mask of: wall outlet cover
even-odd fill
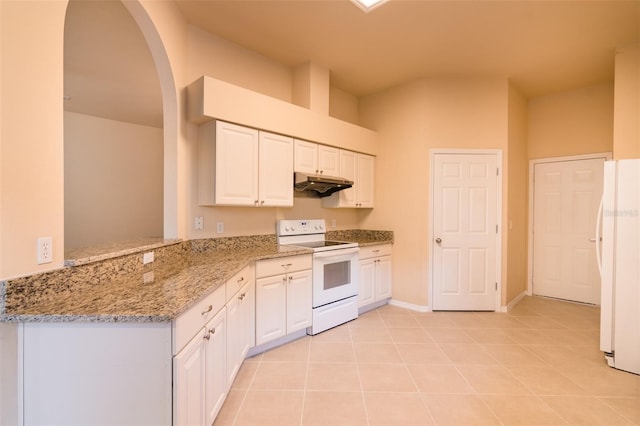
[[[53,254],[52,237],[44,237],[42,238],[38,238],[37,243],[37,264],[42,264],[51,263],[53,258]]]

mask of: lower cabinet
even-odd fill
[[[312,261],[311,254],[291,257],[257,261],[256,266],[256,345],[260,345],[284,336],[298,330],[304,329],[312,325],[312,273],[311,269]]]
[[[173,360],[173,376],[174,380],[173,397],[174,401],[173,420],[175,426],[210,426],[214,421],[220,409],[249,349],[255,345],[255,280],[252,266],[244,269],[202,301],[176,319],[174,327],[174,351],[178,351]],[[193,335],[190,341],[182,347],[181,342],[186,334]]]
[[[359,298],[359,307],[366,306],[371,304],[391,297],[392,293],[391,258],[391,244],[384,244],[384,245],[360,247],[360,275]]]
[[[227,316],[227,361],[226,372],[228,385],[231,385],[237,374],[250,348],[255,345],[255,284],[252,282],[247,284],[226,304]]]
[[[226,370],[227,342],[227,325],[226,308],[222,308],[174,358],[174,425],[211,425],[224,402],[228,387]]]

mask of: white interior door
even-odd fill
[[[432,310],[496,310],[496,303],[498,255],[497,250],[498,236],[498,164],[497,153],[473,154],[435,154],[433,165],[433,238],[432,242],[433,264],[433,275]]]
[[[534,165],[533,188],[533,248],[532,287],[534,295],[539,295],[593,304],[600,304],[600,280],[596,262],[595,243],[595,232],[598,209],[603,189],[603,171],[605,158],[598,158],[538,163]]]

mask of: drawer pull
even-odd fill
[[[237,281],[238,284],[242,283],[244,281],[244,277],[240,277]]]
[[[287,268],[293,265],[293,263],[286,263],[288,264],[284,264],[280,265],[284,268]]]
[[[374,249],[373,252],[376,253],[380,252],[380,250],[378,249]]]
[[[212,311],[213,308],[212,305],[209,305],[207,310],[202,312],[201,315],[203,315],[203,316]]]

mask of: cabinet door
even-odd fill
[[[226,375],[228,384],[231,385],[242,363],[241,354],[244,339],[242,333],[243,326],[242,319],[242,301],[241,292],[239,292],[228,301],[226,306],[227,310],[227,356]]]
[[[278,276],[262,278],[256,280],[256,346],[286,335],[286,275],[278,275]]]
[[[340,150],[339,161],[340,159],[340,164],[339,177],[345,178],[354,181],[354,187],[340,191],[337,194],[339,198],[338,204],[342,207],[356,207],[356,199],[358,183],[357,168],[357,162],[358,154],[352,151]]]
[[[187,345],[187,346],[174,357],[174,424],[178,425],[197,426],[205,425],[205,409],[204,405],[205,391],[205,333],[203,328]]]
[[[308,327],[312,325],[312,274],[311,270],[306,270],[293,273],[287,274],[287,307],[286,311],[287,333],[290,333]]]
[[[264,132],[260,132],[259,137],[259,195],[258,197],[260,206],[293,206],[293,172],[294,150],[293,139],[285,136]]]
[[[319,174],[330,176],[339,176],[339,150],[340,149],[323,145],[318,145],[318,164]]]
[[[227,373],[229,387],[231,385],[237,374],[250,348],[254,346],[255,336],[255,321],[254,317],[255,309],[255,287],[253,282],[246,284],[227,304]]]
[[[205,367],[204,372],[205,390],[204,397],[205,415],[207,420],[206,425],[211,425],[213,422],[224,402],[229,384],[227,378],[226,363],[227,355],[227,334],[226,310],[222,309],[205,327],[205,333],[204,337],[205,347]]]
[[[375,290],[374,286],[375,280],[375,259],[360,260],[358,300],[359,307],[367,305],[375,301]]]
[[[357,156],[357,177],[354,179],[355,183],[354,187],[356,188],[356,203],[357,207],[371,208],[374,207],[374,157],[369,155],[359,154]]]
[[[295,140],[294,147],[294,171],[313,175],[319,173],[318,164],[318,145],[314,143],[300,140]]]
[[[215,203],[221,205],[254,205],[258,199],[259,132],[256,130],[228,123],[217,121],[215,149]]]
[[[392,294],[392,287],[391,256],[384,256],[377,259],[376,268],[375,287],[376,285],[375,294],[376,301],[388,298],[390,298]]]
[[[255,302],[256,298],[255,291],[255,283],[252,279],[240,292],[243,296],[240,314],[243,322],[243,328],[242,332],[244,336],[244,340],[240,354],[241,360],[245,359],[249,350],[250,349],[255,346]]]

